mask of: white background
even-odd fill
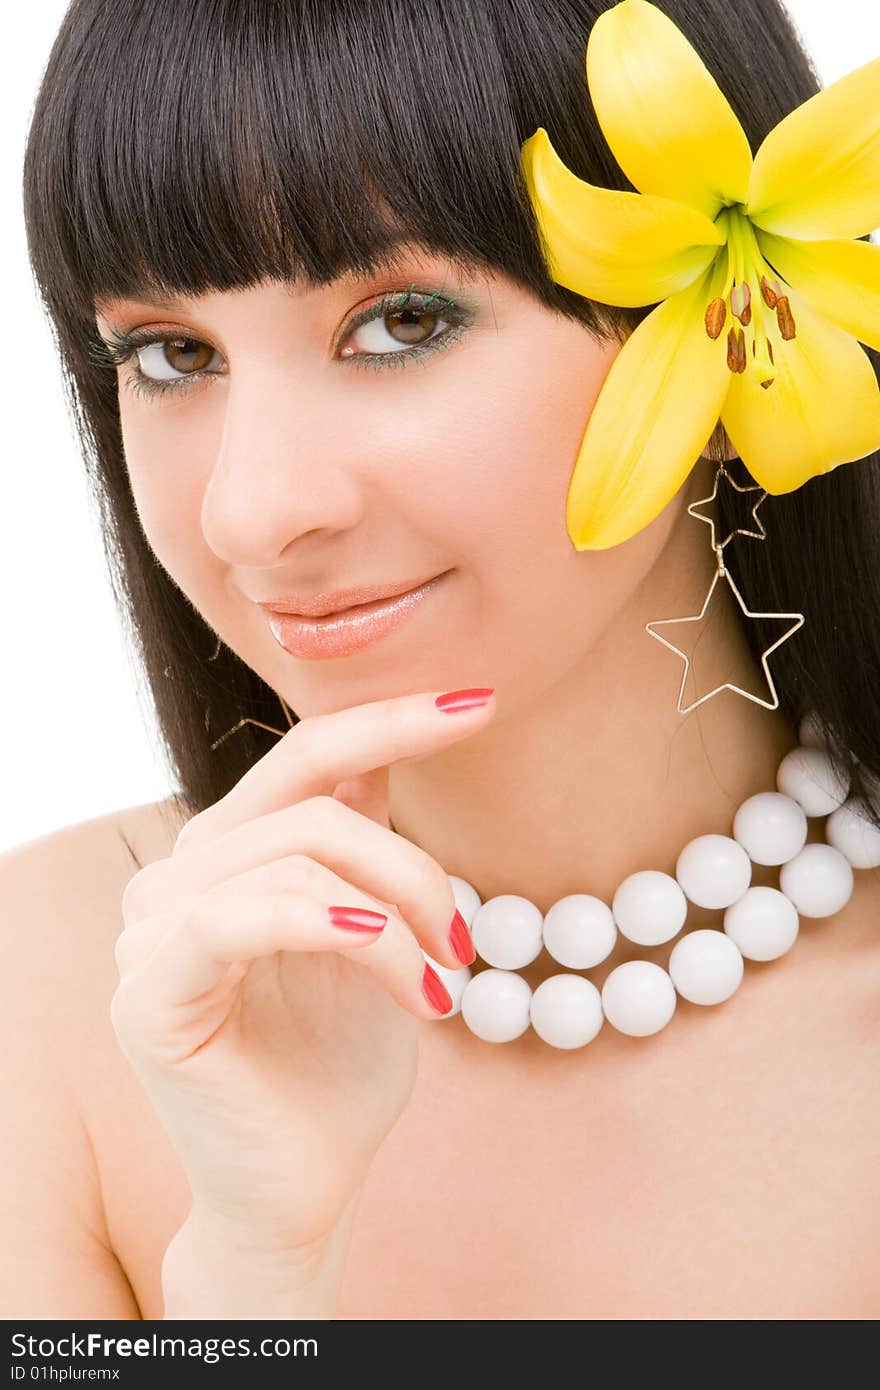
[[[60,826],[168,795],[175,787],[162,758],[148,695],[140,684],[112,598],[73,427],[64,402],[60,373],[27,263],[20,192],[22,155],[32,106],[42,71],[66,7],[66,0],[41,0],[35,5],[17,8],[14,28],[7,30],[0,87],[0,185],[3,189],[6,281],[6,317],[0,343],[6,438],[3,461],[3,504],[0,513],[0,586],[3,621],[3,674],[0,683],[2,794],[0,798],[0,850],[41,836]],[[880,11],[868,0],[788,0],[788,5],[825,85],[880,53]],[[101,691],[100,712],[93,707],[93,691]]]

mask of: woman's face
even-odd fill
[[[619,344],[599,342],[580,325],[546,309],[509,278],[484,272],[465,280],[446,261],[414,249],[403,270],[311,288],[269,281],[243,291],[212,293],[171,306],[123,300],[99,303],[98,330],[161,330],[167,341],[140,348],[119,370],[121,421],[126,460],[142,526],[157,557],[208,623],[301,717],[414,690],[492,685],[508,709],[536,698],[583,661],[661,552],[682,504],[677,498],[655,522],[626,544],[604,552],[576,552],[565,529],[565,497],[583,429]],[[280,645],[256,601],[370,584],[396,588],[449,571],[400,627],[354,652],[318,658],[291,654]],[[125,385],[139,367],[149,379],[181,384],[148,398]],[[356,314],[373,309],[373,320],[351,327]],[[410,312],[395,307],[412,286]],[[391,293],[393,305],[374,313],[383,295]]]

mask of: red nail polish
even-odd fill
[[[350,930],[377,933],[383,929],[387,922],[387,916],[370,910],[355,907],[337,906],[328,906],[327,910],[332,924]]]
[[[423,993],[432,1007],[442,1014],[448,1014],[453,1009],[453,1002],[451,997],[440,979],[429,963],[425,962],[422,984]]]
[[[494,692],[494,688],[471,688],[443,693],[435,699],[435,706],[443,712],[456,712],[480,707],[486,704]]]
[[[453,950],[460,961],[466,965],[472,964],[476,957],[475,949],[466,923],[458,910],[456,909],[450,926],[449,937]]]

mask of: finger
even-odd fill
[[[334,798],[377,823],[390,828],[389,798],[388,794],[389,774],[387,764],[365,773],[354,776],[338,783],[331,793]]]
[[[455,712],[443,711],[434,702],[441,692],[427,692],[379,700],[300,720],[219,800],[192,818],[181,830],[171,854],[191,850],[252,819],[309,797],[329,794],[339,782],[388,764],[423,755],[475,732],[495,713],[495,695],[491,693],[486,703]]]
[[[150,888],[145,877],[138,915],[150,916],[190,892],[204,892],[226,881],[233,892],[275,892],[298,887],[299,857],[316,862],[367,894],[395,906],[429,956],[455,970],[473,962],[475,954],[465,922],[459,917],[450,878],[433,857],[408,840],[329,796],[319,796],[284,808],[230,830],[218,840],[163,863]]]
[[[231,967],[279,952],[335,951],[364,965],[400,1005],[418,1017],[434,1019],[440,1016],[423,991],[425,956],[406,924],[388,908],[385,924],[378,933],[337,925],[339,907],[364,911],[363,897],[349,885],[339,882],[339,890],[329,902],[308,893],[285,893],[242,896],[224,891],[197,895],[177,911],[150,957],[121,982],[130,1020],[149,1031],[151,1018],[158,1025],[164,1012],[195,1003],[228,977]],[[380,912],[374,904],[368,911]]]

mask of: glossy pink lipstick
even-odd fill
[[[392,597],[354,605],[320,617],[306,617],[293,613],[284,613],[265,606],[264,611],[270,629],[276,641],[290,654],[305,659],[318,659],[348,655],[362,649],[398,628],[425,600],[447,575],[448,570],[415,588]]]

